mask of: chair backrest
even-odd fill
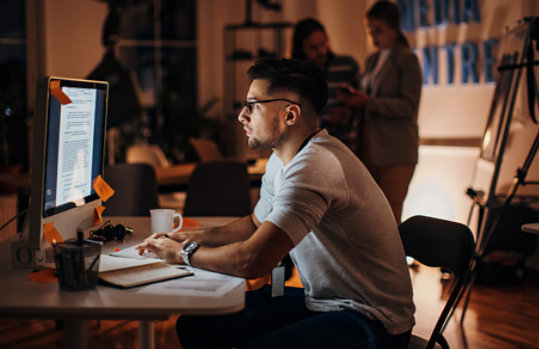
[[[223,160],[223,156],[219,149],[214,141],[207,139],[198,138],[190,137],[189,141],[195,150],[201,162],[216,161]]]
[[[243,216],[251,213],[250,184],[246,164],[238,161],[212,161],[198,164],[191,176],[189,181],[184,209],[183,212],[185,216]]]
[[[128,147],[126,155],[126,163],[146,163],[151,165],[155,167],[169,167],[170,163],[161,148],[156,145],[148,144],[136,144]]]
[[[115,165],[105,168],[104,177],[105,181],[115,190],[115,194],[104,203],[105,209],[104,214],[108,216],[149,216],[149,210],[155,208],[159,208],[158,199],[158,192],[155,171],[152,165],[141,163],[130,164],[125,163]]]
[[[459,223],[426,216],[413,216],[402,223],[399,228],[406,255],[412,257],[423,264],[433,267],[441,267],[451,272],[455,277],[453,288],[428,341],[427,348],[433,348],[436,342],[446,343],[445,339],[441,333],[458,296],[462,289],[468,274],[470,264],[474,250],[474,241],[473,234],[467,226]]]

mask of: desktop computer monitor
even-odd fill
[[[31,176],[32,180],[29,209],[23,228],[21,240],[12,244],[12,264],[17,267],[34,267],[51,261],[50,244],[44,236],[43,231],[45,225],[51,222],[64,240],[76,237],[77,230],[86,230],[92,227],[95,220],[95,209],[102,204],[92,184],[99,175],[103,176],[105,139],[108,96],[108,83],[104,82],[56,77],[46,77],[38,80],[36,92],[36,101]]]

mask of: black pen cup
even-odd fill
[[[86,290],[95,288],[97,284],[99,267],[99,260],[101,252],[101,243],[85,240],[75,239],[53,244],[56,268],[56,272],[58,279],[60,289],[74,291]]]

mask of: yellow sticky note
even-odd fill
[[[63,105],[69,104],[72,103],[71,99],[62,91],[59,80],[52,80],[50,83],[50,91],[53,96]]]
[[[65,240],[63,238],[55,227],[53,222],[49,222],[44,224],[43,229],[43,233],[48,242],[52,245],[52,244],[62,242]]]
[[[101,176],[100,174],[96,179],[93,184],[93,186],[96,192],[102,200],[106,202],[115,192],[105,181]]]
[[[97,208],[96,206],[94,213],[95,213],[94,218],[94,225],[101,223],[103,223],[102,214],[105,209],[105,207],[103,206],[98,206]]]

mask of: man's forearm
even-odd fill
[[[255,233],[245,240],[213,247],[204,244],[191,255],[190,261],[193,266],[205,269],[246,278],[252,278],[259,277],[271,271],[294,246],[288,235],[281,229],[269,222],[266,222],[259,226]]]
[[[257,227],[253,221],[252,216],[250,215],[241,218],[231,223],[224,226],[208,228],[202,231],[198,235],[192,238],[202,245],[211,246],[220,246],[248,239],[253,234]]]

